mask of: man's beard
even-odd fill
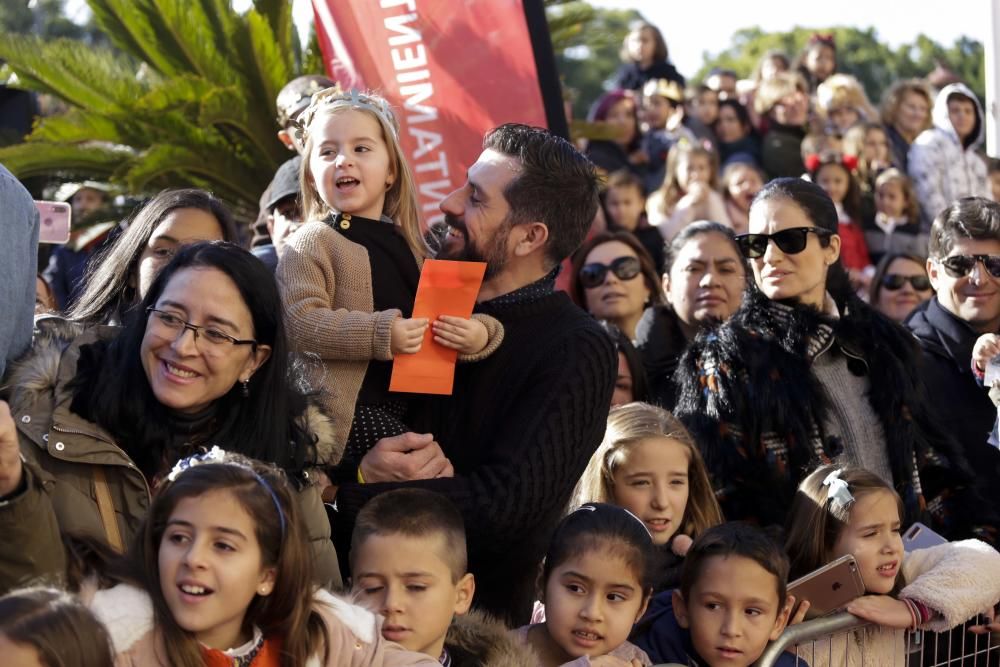
[[[445,222],[450,228],[459,232],[462,237],[462,241],[456,241],[447,237],[443,241],[441,249],[437,255],[437,259],[476,262],[485,262],[487,266],[485,273],[484,280],[488,280],[495,276],[507,265],[507,245],[508,233],[511,227],[505,219],[487,242],[485,248],[478,247],[470,239],[465,225],[451,214],[445,214]]]

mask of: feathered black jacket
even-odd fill
[[[920,519],[951,539],[976,535],[993,542],[994,514],[970,488],[971,471],[947,434],[941,432],[927,412],[918,368],[921,358],[916,342],[907,332],[852,296],[840,309],[841,317],[834,320],[809,307],[775,303],[751,286],[741,307],[728,322],[695,338],[683,357],[677,370],[678,398],[675,413],[691,430],[702,451],[727,520],[746,519],[765,526],[782,525],[798,484],[817,465],[830,462],[842,452],[841,442],[822,433],[830,398],[810,368],[818,339],[827,338],[827,345],[836,345],[847,358],[850,372],[867,375],[870,404],[883,426],[894,485],[905,504],[904,524]]]

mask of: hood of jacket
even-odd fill
[[[964,96],[973,102],[976,112],[976,124],[973,130],[973,139],[967,146],[963,146],[963,150],[977,147],[984,141],[985,133],[984,113],[978,98],[967,86],[961,83],[954,83],[946,86],[939,92],[935,100],[932,112],[932,120],[935,127],[943,131],[956,143],[961,143],[949,117],[947,103],[950,96],[956,94]]]
[[[519,643],[512,632],[502,623],[485,613],[473,610],[465,614],[457,616],[449,627],[444,645],[451,656],[453,667],[522,667],[537,662],[530,648]]]
[[[80,348],[89,344],[113,339],[121,329],[117,327],[98,325],[90,326],[58,317],[44,317],[37,320],[31,349],[12,365],[2,388],[13,414],[28,412],[50,415],[62,425],[75,432],[82,432],[111,442],[111,438],[98,427],[72,412],[69,407],[73,397],[69,385],[76,375]],[[300,418],[306,428],[316,439],[317,460],[328,465],[337,464],[343,453],[343,447],[337,445],[332,420],[314,401],[310,401],[306,410]],[[40,443],[50,424],[36,418],[33,423],[18,426],[23,431],[29,431],[32,438]]]

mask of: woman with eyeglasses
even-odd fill
[[[727,520],[750,519],[764,526],[783,524],[798,483],[820,463],[841,462],[864,467],[891,483],[900,493],[906,509],[906,524],[919,518],[947,536],[969,534],[976,512],[957,510],[952,505],[969,499],[969,492],[960,492],[967,471],[954,454],[950,441],[939,431],[921,401],[917,371],[918,352],[914,340],[899,326],[882,317],[853,294],[839,260],[840,243],[835,205],[819,186],[799,178],[779,178],[765,185],[750,208],[749,233],[736,238],[755,279],[739,310],[719,328],[700,336],[689,346],[677,372],[679,391],[675,412],[698,440]],[[925,510],[929,506],[943,509],[931,517]]]
[[[663,302],[662,289],[652,259],[639,241],[630,232],[603,232],[588,239],[573,256],[571,294],[575,302],[596,318],[614,324],[630,341],[635,339],[637,325],[646,308]]]
[[[0,517],[5,533],[0,543],[0,592],[32,580],[61,581],[68,567],[60,537],[82,538],[121,551],[130,542],[155,490],[177,461],[212,445],[280,466],[297,486],[322,583],[339,583],[337,560],[330,539],[330,528],[311,469],[322,463],[335,463],[340,454],[332,450],[332,427],[291,381],[281,303],[273,276],[258,259],[231,243],[197,243],[181,249],[151,283],[138,307],[130,310],[122,328],[91,327],[65,347],[55,339],[37,340],[32,354],[14,367],[7,380],[12,389],[9,407],[0,401]]]
[[[933,290],[926,271],[924,260],[916,256],[902,253],[891,253],[884,256],[877,266],[870,288],[869,303],[881,313],[895,322],[902,323],[918,306],[927,301],[933,296]]]

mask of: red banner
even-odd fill
[[[486,130],[506,122],[521,122],[565,133],[558,117],[551,126],[546,120],[546,100],[550,117],[562,110],[541,0],[320,0],[313,0],[317,31],[328,74],[346,88],[371,89],[387,97],[400,121],[402,145],[419,187],[419,200],[426,225],[444,219],[437,207],[446,195],[464,183],[466,170],[478,157]]]

